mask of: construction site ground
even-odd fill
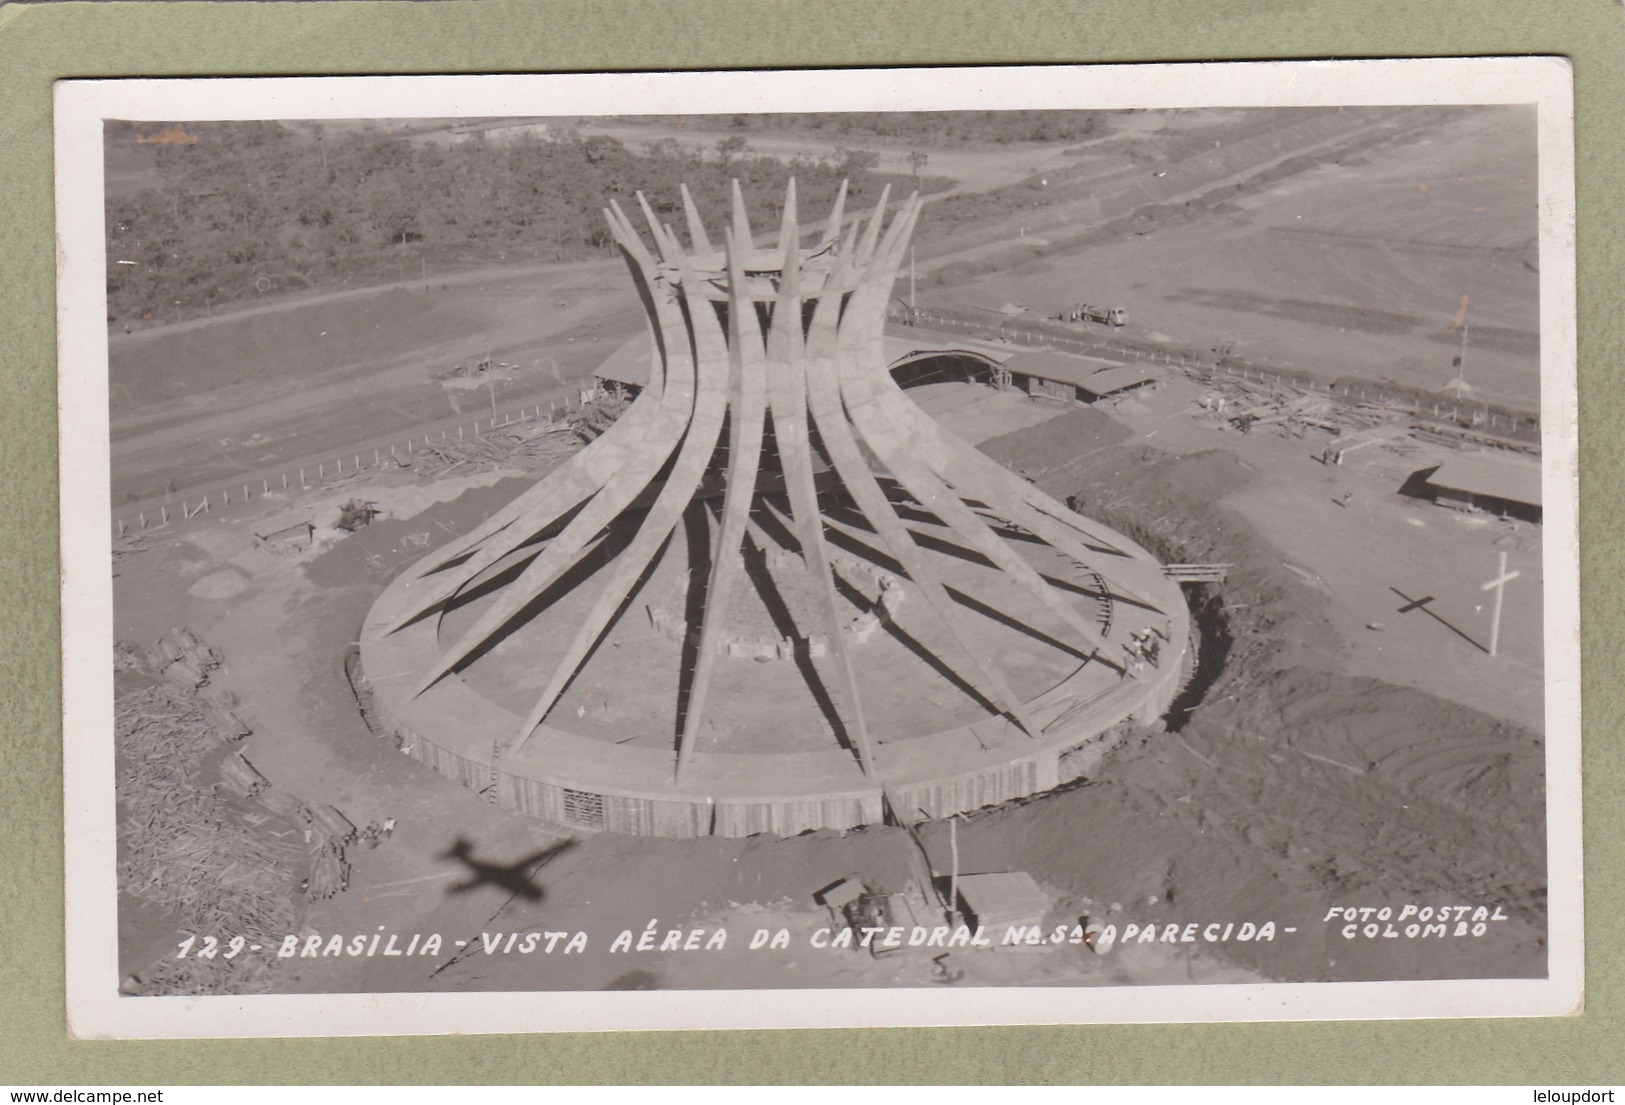
[[[1447,898],[1522,906],[1493,941],[1336,947],[1324,933],[1314,942],[1126,947],[1102,957],[1078,947],[964,951],[968,982],[1046,984],[1538,974],[1540,702],[1538,527],[1516,527],[1397,497],[1395,475],[1415,458],[1376,455],[1363,467],[1323,468],[1311,440],[1204,427],[1191,412],[1198,386],[1176,382],[1120,406],[1112,418],[971,387],[936,389],[930,405],[984,411],[993,424],[1031,423],[1011,436],[1056,435],[1040,452],[1056,462],[1034,476],[1052,489],[1124,486],[1150,540],[1164,517],[1183,530],[1217,522],[1226,559],[1245,561],[1221,593],[1233,619],[1232,664],[1180,732],[1147,731],[1123,743],[1090,785],[968,819],[957,832],[963,870],[1029,869],[1055,897],[1054,923],[1094,918],[1312,921],[1350,895]],[[351,847],[348,891],[304,906],[303,930],[324,934],[437,933],[478,946],[481,932],[588,932],[586,953],[521,956],[448,949],[438,958],[285,959],[262,984],[280,990],[918,985],[933,977],[935,948],[878,957],[809,947],[809,933],[828,923],[812,892],[852,873],[892,887],[921,882],[920,852],[901,828],[774,839],[674,841],[570,834],[489,805],[474,791],[433,774],[367,729],[345,676],[342,655],[385,580],[427,545],[463,531],[525,486],[492,472],[429,482],[403,472],[193,523],[117,562],[117,638],[141,643],[184,623],[226,656],[210,687],[235,692],[253,732],[243,751],[273,787],[340,808],[355,825],[394,817],[397,830],[374,850]],[[652,919],[662,930],[727,927],[736,946],[758,928],[790,930],[794,952],[738,947],[719,954],[609,952],[621,929],[639,936]],[[1497,659],[1392,594],[1433,594],[1441,616],[1482,640],[1479,582],[1500,548],[1525,570],[1509,597]],[[140,972],[175,919],[132,912],[124,927],[129,971]],[[252,538],[297,516],[318,522],[314,549],[271,552]],[[330,527],[341,502],[359,491],[380,506],[380,519],[351,535]],[[920,837],[934,868],[946,871],[946,831],[930,824]],[[1242,626],[1251,606],[1268,610],[1250,636]],[[503,881],[469,862],[512,869]]]

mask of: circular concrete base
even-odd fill
[[[950,815],[1040,793],[1080,775],[1113,727],[1128,718],[1150,721],[1167,710],[1185,675],[1190,619],[1182,594],[1147,552],[1113,534],[1120,555],[1102,556],[1100,573],[1150,600],[1153,608],[1112,596],[1102,576],[1027,541],[1020,549],[1103,635],[1107,645],[1092,659],[1079,659],[1058,643],[1064,632],[1022,607],[1010,583],[991,568],[938,552],[951,586],[973,602],[962,614],[985,654],[1016,689],[1037,732],[1028,733],[966,692],[949,651],[930,636],[934,615],[913,596],[882,638],[849,639],[873,744],[873,773],[865,773],[853,748],[810,704],[793,702],[785,686],[838,685],[832,658],[806,652],[807,639],[786,636],[783,654],[721,657],[707,717],[718,717],[677,778],[677,678],[686,637],[660,636],[645,605],[630,604],[544,724],[522,741],[518,730],[537,683],[549,670],[548,649],[561,649],[573,626],[568,590],[530,618],[501,646],[415,695],[411,693],[471,615],[458,601],[388,634],[381,629],[412,608],[420,582],[404,574],[379,597],[360,636],[361,666],[379,723],[397,736],[403,750],[441,773],[523,812],[575,828],[672,837],[798,832]],[[1124,643],[1149,631],[1161,642],[1155,663],[1131,663]],[[997,616],[976,594],[1019,616]],[[678,561],[658,571],[687,572]]]

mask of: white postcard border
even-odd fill
[[[1582,993],[1582,920],[1574,180],[1571,67],[1558,57],[1156,65],[527,76],[286,78],[59,82],[56,99],[58,225],[67,979],[70,1029],[78,1037],[278,1036],[876,1026],[1529,1016],[1577,1013]],[[1025,108],[1479,104],[1534,102],[1539,111],[1542,423],[1544,437],[1549,978],[1517,980],[1075,988],[452,994],[121,998],[118,994],[112,720],[109,442],[102,153],[102,120],[310,119]]]

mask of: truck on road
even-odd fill
[[[1076,323],[1081,322],[1099,323],[1119,328],[1128,322],[1128,311],[1123,308],[1098,306],[1082,303],[1075,307],[1055,315],[1058,320]]]

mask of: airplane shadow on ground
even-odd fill
[[[469,869],[470,877],[447,887],[447,894],[459,894],[489,886],[533,902],[542,900],[545,891],[534,879],[543,866],[578,843],[575,838],[566,839],[511,863],[502,864],[487,862],[474,857],[472,843],[459,836],[451,848],[439,858],[456,859]]]

